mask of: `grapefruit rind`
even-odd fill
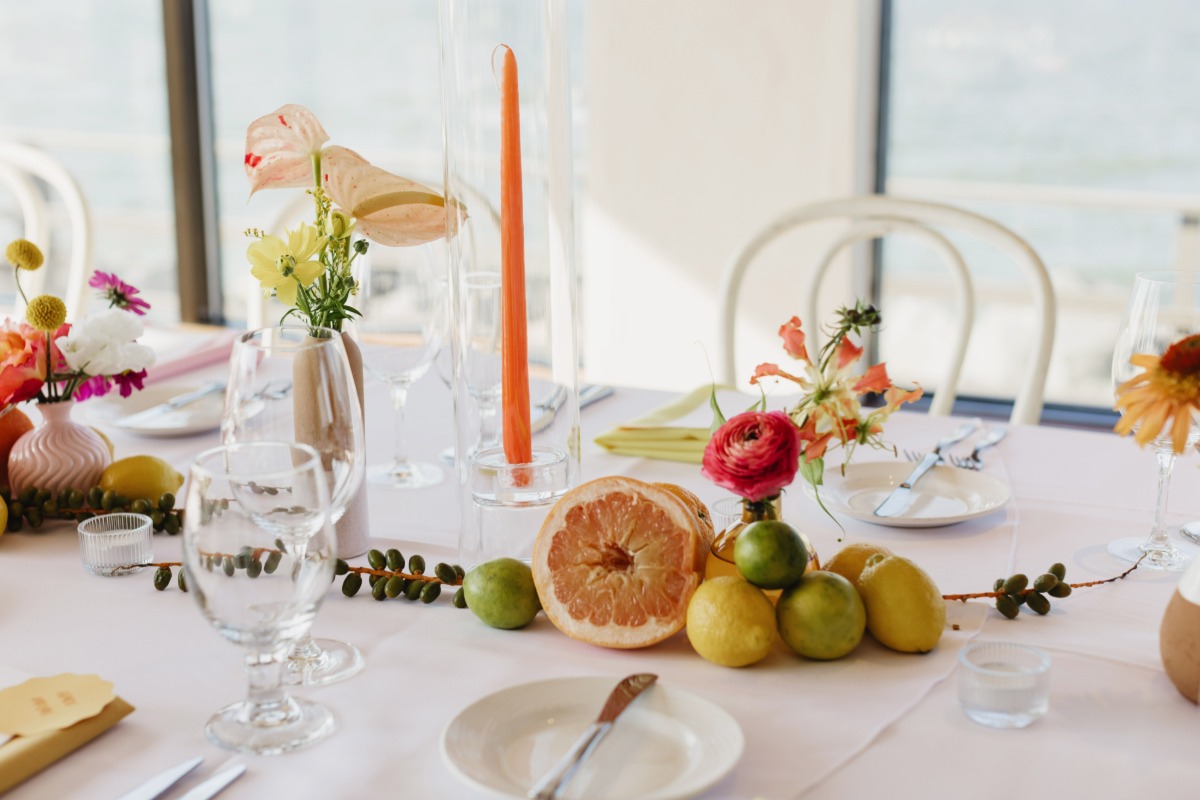
[[[688,604],[703,575],[696,552],[704,539],[698,518],[685,503],[669,491],[632,478],[615,476],[592,480],[573,489],[556,503],[542,524],[534,546],[532,568],[535,585],[545,613],[552,623],[568,636],[595,645],[619,649],[643,648],[667,639],[684,627]]]

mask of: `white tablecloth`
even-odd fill
[[[353,641],[366,653],[367,669],[351,681],[303,693],[328,705],[339,716],[339,733],[316,747],[287,756],[248,759],[249,771],[224,797],[480,797],[456,779],[438,756],[441,730],[467,704],[501,688],[553,676],[598,675],[614,679],[641,670],[721,704],[741,723],[747,752],[735,770],[705,798],[969,797],[1056,796],[1193,798],[1200,712],[1180,696],[1160,669],[1157,627],[1177,577],[1139,571],[1121,583],[1077,591],[1045,618],[1004,619],[981,603],[950,609],[959,624],[929,656],[896,655],[868,640],[846,660],[829,663],[804,662],[779,643],[767,660],[745,671],[716,667],[694,655],[683,634],[646,651],[621,652],[592,647],[561,636],[543,616],[522,632],[494,631],[443,600],[430,606],[345,598],[334,586],[313,632]],[[191,597],[176,590],[154,592],[149,572],[122,578],[98,578],[83,573],[71,525],[6,535],[0,543],[0,665],[27,673],[94,672],[112,681],[138,711],[96,741],[12,791],[11,798],[111,798],[186,757],[203,753],[207,762],[188,783],[198,782],[229,756],[205,741],[201,728],[214,710],[244,695],[239,652],[204,623]],[[950,528],[901,530],[845,520],[845,541],[877,541],[920,563],[946,592],[988,591],[994,578],[1019,570],[1035,575],[1057,560],[1067,564],[1072,582],[1108,577],[1121,570],[1103,551],[1107,540],[1148,530],[1153,500],[1154,458],[1109,433],[1017,427],[988,459],[989,470],[1011,482],[1015,501],[1003,512]],[[970,723],[957,708],[953,671],[957,648],[971,636],[1034,643],[1053,655],[1051,706],[1047,717],[1023,731],[995,731]],[[458,512],[453,479],[413,493],[371,488],[372,533],[377,546],[422,553],[429,560],[456,560]],[[410,417],[413,456],[430,461],[450,442],[449,394],[433,377],[412,390]],[[585,445],[584,477],[616,473],[681,483],[711,502],[725,493],[703,480],[694,466],[613,457]],[[625,389],[584,412],[584,441],[666,399],[663,395]],[[808,532],[825,558],[836,552],[838,531],[797,488],[785,500],[785,517]],[[383,462],[391,453],[391,411],[384,387],[374,384],[368,392],[369,463]],[[185,467],[214,437],[154,441],[116,435],[118,456],[151,451]],[[888,437],[900,447],[927,447],[950,423],[904,412],[889,423]],[[1200,518],[1197,465],[1185,457],[1175,475],[1172,521]],[[177,559],[179,539],[156,536],[156,559]],[[200,384],[221,372],[209,369],[178,381]]]

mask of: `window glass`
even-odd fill
[[[886,150],[886,191],[941,200],[992,216],[1028,240],[1049,267],[1058,300],[1057,332],[1046,400],[1091,406],[1111,406],[1110,356],[1133,275],[1140,270],[1200,267],[1194,236],[1200,204],[1200,108],[1192,97],[1200,72],[1200,6],[1181,0],[1144,0],[1134,5],[1118,0],[1072,0],[1050,3],[1039,0],[893,0]],[[896,377],[914,376],[935,389],[955,306],[944,266],[922,243],[889,240],[884,249],[881,298],[888,325],[879,342]],[[1032,351],[1028,281],[996,250],[957,238],[977,280],[975,329],[959,393],[1012,398]]]
[[[0,140],[35,146],[57,160],[77,181],[90,211],[94,252],[93,268],[114,272],[141,289],[153,305],[152,320],[178,320],[175,235],[162,15],[160,0],[107,0],[102,3],[81,3],[70,0],[41,0],[35,3],[4,2],[0,10]],[[46,266],[36,278],[45,280],[44,290],[65,293],[72,246],[70,223],[60,197],[39,182],[36,189],[47,205],[51,238]],[[22,214],[10,185],[0,176],[0,239],[6,242],[25,233]],[[11,271],[0,269],[0,301],[8,305],[14,291]]]

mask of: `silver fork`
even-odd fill
[[[993,428],[984,438],[977,443],[970,455],[964,458],[951,455],[950,460],[953,466],[964,469],[980,470],[983,465],[980,455],[982,451],[999,443],[1007,435],[1007,428]]]

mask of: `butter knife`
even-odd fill
[[[119,800],[154,800],[158,798],[193,770],[203,761],[203,757],[194,757],[155,776],[119,798]]]
[[[113,424],[119,427],[135,427],[140,426],[168,412],[173,411],[216,393],[222,392],[226,389],[224,382],[213,382],[193,391],[176,396],[154,406],[116,420]]]
[[[617,718],[640,694],[657,680],[657,675],[642,673],[625,677],[611,692],[598,718],[577,740],[569,751],[528,793],[529,800],[555,800],[583,762],[587,759],[613,726]]]
[[[948,436],[940,440],[930,453],[926,454],[916,468],[912,470],[902,483],[874,510],[874,515],[881,517],[894,517],[903,512],[909,504],[913,486],[931,469],[943,460],[941,451],[955,444],[970,435],[978,426],[977,422],[973,421],[961,425]]]

